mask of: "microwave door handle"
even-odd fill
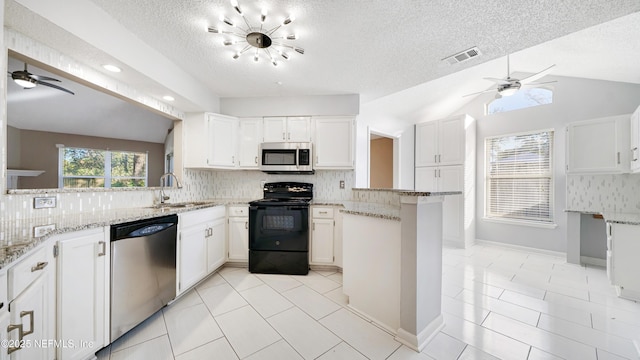
[[[296,167],[299,171],[300,163],[300,150],[298,145],[298,148],[296,150]]]

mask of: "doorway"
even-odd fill
[[[398,138],[370,130],[369,133],[369,188],[391,189],[397,187],[398,180],[397,177],[397,160]]]

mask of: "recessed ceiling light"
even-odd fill
[[[174,101],[175,99],[175,98],[169,95],[165,95],[164,97],[163,95],[163,99],[167,101]]]
[[[103,64],[103,68],[109,71],[117,73],[121,72],[122,70],[118,67],[114,65],[108,64],[104,65]]]

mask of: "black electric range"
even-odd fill
[[[253,273],[285,274],[294,275],[307,275],[309,270],[309,204],[313,197],[313,184],[297,182],[274,182],[264,184],[263,194],[264,198],[249,203],[249,271]]]

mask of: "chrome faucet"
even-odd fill
[[[182,186],[178,178],[171,172],[163,174],[160,178],[160,204],[164,204],[166,200],[168,200],[171,198],[167,195],[165,195],[164,191],[166,183],[166,179],[172,176],[175,180],[177,188],[181,190]]]

